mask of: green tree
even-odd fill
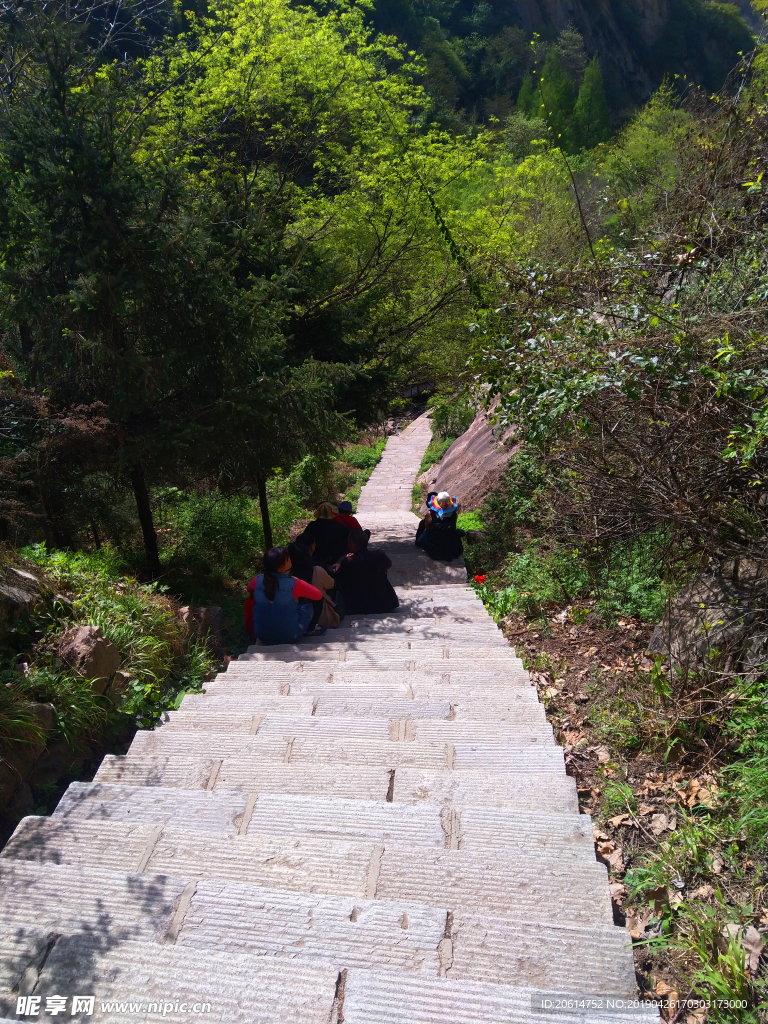
[[[574,109],[574,119],[578,144],[582,148],[591,149],[611,138],[609,112],[604,90],[602,74],[598,58],[594,57],[587,67]]]
[[[550,127],[553,144],[567,151],[571,151],[574,143],[573,120],[575,97],[573,86],[569,77],[562,66],[558,52],[556,47],[550,47],[547,52],[536,96],[536,114],[544,119]]]
[[[573,25],[569,24],[558,36],[555,46],[562,67],[571,80],[575,89],[579,88],[583,80],[584,74],[589,62],[584,46],[583,37]]]
[[[101,405],[113,449],[95,467],[133,491],[151,572],[160,570],[152,507],[152,487],[215,480],[225,491],[255,486],[263,496],[268,475],[339,443],[357,417],[370,422],[395,393],[415,341],[453,303],[465,301],[461,275],[435,219],[431,196],[475,160],[485,144],[454,139],[413,123],[426,107],[426,97],[402,68],[405,57],[390,41],[371,41],[357,10],[340,8],[338,17],[323,18],[280,0],[229,0],[141,63],[116,63],[96,50],[59,5],[35,5],[12,28],[26,55],[20,67],[6,46],[5,116],[0,124],[0,303],[7,356],[22,385],[46,391],[51,412],[64,426],[75,408]]]
[[[517,99],[517,109],[528,117],[534,116],[536,112],[536,90],[531,75],[526,75],[523,80]]]

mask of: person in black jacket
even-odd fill
[[[319,565],[327,570],[340,560],[347,551],[350,529],[347,525],[337,518],[337,507],[329,502],[324,502],[319,507],[316,514],[316,519],[308,524],[304,531],[298,539],[308,547],[314,542],[316,546],[312,558],[314,565]]]
[[[372,614],[392,611],[399,606],[398,597],[387,577],[387,571],[393,565],[382,549],[369,549],[370,530],[354,530],[349,537],[349,553],[340,561],[336,574],[336,586],[342,597],[346,614]]]
[[[432,559],[449,562],[463,554],[463,546],[462,539],[466,533],[457,527],[458,501],[446,492],[430,492],[427,499],[427,512],[425,518],[419,523],[414,544],[421,547]]]

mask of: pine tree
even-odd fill
[[[604,90],[602,74],[598,60],[595,56],[587,67],[574,110],[574,116],[579,146],[588,149],[608,140],[611,134],[609,112]]]
[[[527,74],[522,83],[517,100],[517,106],[519,111],[529,117],[535,115],[535,101],[536,93],[531,76]]]
[[[574,135],[573,128],[573,115],[575,100],[574,90],[570,79],[563,68],[556,48],[552,47],[547,52],[536,99],[535,116],[541,117],[547,122],[552,134],[552,145],[558,146],[567,151],[573,148]]]

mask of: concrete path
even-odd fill
[[[48,997],[65,997],[70,1020],[73,996],[96,997],[75,1019],[123,1022],[159,1020],[235,1024],[605,1024],[639,1018],[621,1007],[601,1016],[582,1008],[533,1010],[533,992],[632,997],[636,984],[626,930],[613,926],[606,868],[595,861],[590,818],[579,814],[576,792],[528,675],[468,585],[464,566],[433,563],[413,545],[412,485],[431,434],[424,416],[390,441],[359,502],[358,517],[391,556],[401,607],[393,616],[350,617],[323,638],[283,647],[252,647],[199,695],[191,695],[153,731],[138,733],[126,757],[106,757],[93,783],[72,784],[51,818],[25,818],[0,858],[0,1017],[38,1005],[43,1020]]]

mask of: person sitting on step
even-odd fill
[[[252,637],[267,645],[293,643],[304,635],[322,636],[326,631],[324,627],[317,625],[323,607],[323,594],[318,588],[290,574],[292,563],[287,550],[282,547],[275,547],[267,551],[264,557],[264,571],[253,579],[247,587],[250,596],[246,603],[246,629]]]
[[[457,521],[459,504],[457,498],[444,491],[442,492],[430,492],[427,499],[427,512],[425,518],[418,525],[415,541],[416,545],[421,547],[432,559],[449,562],[463,554],[462,539],[466,532],[458,528]]]
[[[299,538],[308,548],[313,541],[316,546],[313,559],[314,564],[322,566],[327,569],[336,563],[346,553],[350,527],[337,517],[338,507],[330,502],[323,502],[317,509],[315,520],[309,523]]]
[[[315,548],[314,541],[308,547],[299,540],[288,545],[288,551],[292,564],[292,574],[297,578],[305,581],[320,590],[323,596],[323,603],[318,625],[328,628],[338,628],[341,617],[336,603],[328,593],[335,592],[335,581],[322,566],[314,565],[312,558]]]
[[[371,530],[353,530],[349,538],[349,552],[340,562],[335,575],[337,588],[342,598],[346,614],[369,614],[391,612],[399,606],[398,597],[387,576],[387,572],[392,563],[383,550],[368,548]]]
[[[352,503],[349,501],[340,501],[338,505],[337,519],[353,530],[357,529],[361,529],[361,525],[353,514]]]

